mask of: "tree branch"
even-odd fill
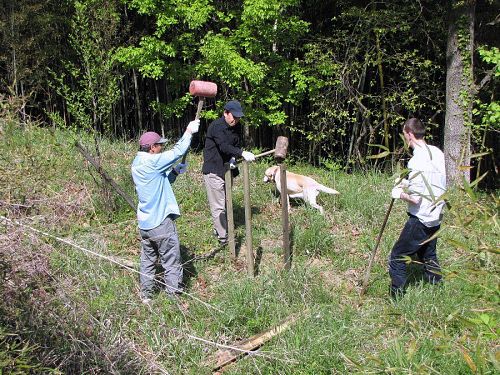
[[[131,197],[111,178],[102,168],[98,163],[82,145],[77,141],[75,141],[75,145],[80,153],[84,156],[84,158],[88,161],[94,166],[105,182],[109,183],[121,197],[125,199],[132,209],[134,210],[136,209],[136,205]]]

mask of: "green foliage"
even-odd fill
[[[493,64],[495,66],[494,69],[494,76],[496,77],[500,77],[500,52],[499,48],[495,47],[493,47],[489,48],[485,46],[481,46],[478,50],[479,54],[484,61],[489,64]]]
[[[445,35],[444,23],[425,23],[425,35],[414,27],[414,15],[420,12],[419,5],[406,3],[402,6],[396,2],[382,5],[374,4],[365,8],[350,6],[342,7],[339,16],[334,18],[332,32],[325,36],[319,35],[306,45],[304,65],[311,82],[308,93],[312,106],[302,131],[323,153],[329,154],[341,147],[344,151],[341,156],[345,163],[363,164],[365,156],[372,156],[372,149],[365,147],[369,143],[381,143],[394,149],[402,120],[413,114],[426,121],[443,109],[444,87],[441,83],[444,77],[440,60],[443,55],[444,45],[427,44],[423,46],[421,42],[435,35],[438,40]],[[444,14],[443,5],[427,5],[426,11],[436,14]],[[381,140],[387,137],[392,138],[390,146]],[[382,126],[386,120],[388,124],[388,131]],[[381,87],[381,78],[385,84]],[[382,159],[386,155],[377,155]],[[380,67],[383,74],[380,78]]]
[[[112,3],[102,0],[84,0],[74,2],[75,12],[71,22],[70,43],[78,57],[78,62],[67,60],[65,63],[66,73],[59,74],[53,73],[54,82],[53,86],[65,101],[69,112],[76,128],[88,131],[100,131],[109,132],[109,117],[112,105],[119,98],[118,77],[113,59],[114,47],[119,18]]]
[[[30,373],[62,374],[60,371],[42,366],[36,359],[36,353],[37,347],[28,341],[23,340],[19,335],[10,333],[0,324],[0,374],[20,375]]]
[[[212,77],[216,77],[227,84],[230,88],[239,88],[244,78],[248,79],[249,83],[256,86],[260,84],[264,78],[266,68],[264,64],[256,64],[246,59],[239,54],[235,46],[226,38],[220,35],[215,35],[209,32],[204,39],[203,44],[199,50],[204,58],[204,63],[198,68],[205,74]]]
[[[500,128],[500,102],[494,100],[494,96],[492,94],[492,99],[486,102],[479,100],[481,99],[476,100],[476,108],[473,109],[473,115],[478,117],[480,121],[480,127],[487,131],[493,131]],[[494,65],[492,69],[493,79],[495,82],[500,76],[500,50],[496,47],[489,48],[486,46],[482,46],[478,50],[480,56],[485,63]]]

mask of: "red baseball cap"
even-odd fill
[[[162,138],[159,134],[155,132],[150,131],[145,133],[140,137],[139,142],[140,146],[152,145],[157,144],[162,144],[167,142],[168,140],[164,138]]]

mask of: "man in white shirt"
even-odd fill
[[[437,237],[428,241],[440,228],[444,203],[440,198],[446,191],[446,177],[444,156],[443,152],[436,147],[427,144],[424,139],[425,127],[419,119],[411,118],[404,123],[403,134],[413,152],[413,156],[408,163],[409,174],[407,179],[400,179],[391,192],[392,198],[405,200],[408,204],[407,210],[409,217],[402,231],[389,256],[389,272],[391,279],[391,295],[395,297],[403,294],[407,276],[406,270],[407,266],[405,257],[417,255],[424,267],[425,279],[432,284],[440,282],[442,278],[436,252]]]

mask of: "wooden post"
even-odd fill
[[[234,222],[233,208],[232,195],[232,172],[230,168],[228,163],[225,164],[226,169],[225,176],[226,205],[227,230],[228,236],[228,244],[231,256],[234,260],[236,257],[235,239]]]
[[[289,229],[289,224],[287,191],[286,172],[286,167],[284,163],[279,163],[280,173],[281,195],[282,216],[283,238],[284,265],[286,270],[290,270],[291,266],[290,236]]]
[[[251,214],[250,189],[249,172],[249,166],[247,161],[243,161],[243,168],[244,190],[245,219],[246,239],[246,256],[247,272],[249,276],[254,276],[254,257],[252,247],[252,237]]]

